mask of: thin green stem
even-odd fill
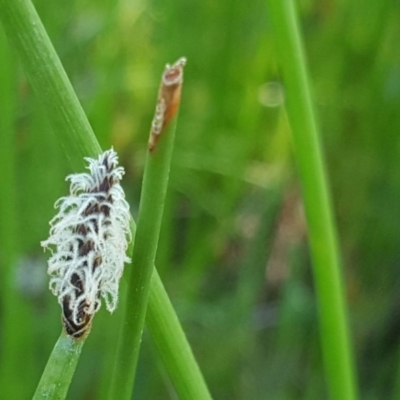
[[[156,270],[155,270],[152,277],[149,300],[148,301],[148,311],[146,317],[146,323],[164,365],[168,365],[168,371],[180,399],[185,400],[197,399],[202,400],[211,400],[210,394],[204,380],[198,378],[201,374],[185,335],[164,288]],[[185,375],[185,379],[181,378]]]
[[[130,399],[133,387],[143,329],[146,313],[151,280],[158,242],[165,199],[168,183],[176,126],[176,115],[166,129],[161,127],[157,135],[153,135],[153,129],[159,120],[163,126],[164,117],[169,109],[163,94],[164,83],[162,79],[156,113],[152,126],[144,171],[137,227],[132,257],[132,269],[130,270],[128,291],[127,291],[124,323],[120,333],[118,347],[109,394],[109,399]],[[183,65],[176,69],[182,78],[183,71]],[[168,67],[163,77],[168,73]],[[179,93],[181,83],[179,83]],[[157,143],[152,141],[157,139]]]
[[[12,46],[17,52],[32,87],[64,148],[67,157],[74,170],[80,171],[85,168],[83,156],[87,157],[95,157],[102,152],[91,128],[87,118],[80,105],[72,86],[52,45],[44,27],[33,5],[30,0],[0,0],[0,20],[7,36]]]
[[[69,386],[74,374],[79,358],[85,339],[76,340],[72,338],[63,331],[58,339],[47,363],[36,391],[33,397],[33,400],[40,400],[44,399],[49,400],[56,400],[63,399],[66,397]]]
[[[320,143],[312,105],[305,63],[300,35],[297,23],[293,0],[269,0],[270,13],[275,29],[276,45],[283,74],[286,92],[286,106],[291,127],[300,177],[312,256],[315,280],[318,299],[320,322],[320,332],[327,378],[332,399],[352,400],[357,398],[355,374],[349,338],[349,332],[336,233]]]
[[[39,101],[45,110],[69,161],[73,171],[80,172],[84,167],[84,157],[95,157],[102,151],[95,137],[85,114],[76,96],[58,57],[38,16],[31,2],[27,0],[0,0],[0,20],[11,44],[21,59],[26,74]],[[193,387],[190,393],[198,393],[198,397],[193,396],[192,399],[207,399],[197,387],[205,387],[203,378],[190,350],[190,346],[181,331],[180,325],[172,308],[167,306],[160,308],[168,297],[158,275],[154,273],[151,283],[151,300],[149,304],[148,314],[153,321],[150,328],[158,349],[164,347],[156,342],[162,338],[168,342],[168,348],[172,349],[171,358],[180,368],[168,364],[164,365],[171,375],[173,382],[182,382],[177,390],[180,398],[189,398],[179,393],[179,387]],[[52,370],[49,366],[44,372],[41,382],[52,382],[64,396],[70,383],[65,380],[61,382],[56,380],[61,376],[52,374]],[[68,352],[69,356],[63,354],[65,347],[56,345],[50,359],[61,359],[70,357],[71,367],[71,375],[79,355]],[[171,328],[177,332],[177,340],[166,327],[165,321],[170,321]],[[135,224],[132,219],[131,228],[134,234]],[[38,393],[43,392],[39,386]],[[179,373],[186,370],[186,374]],[[187,382],[188,377],[193,378]]]

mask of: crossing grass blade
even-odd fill
[[[73,173],[84,170],[84,157],[95,157],[101,153],[101,149],[72,87],[42,23],[32,3],[28,0],[16,1],[0,0],[0,20],[10,43],[17,53],[23,66],[37,99],[45,111],[59,140],[63,147]],[[198,394],[199,398],[209,398],[201,395],[207,392],[205,383],[177,319],[172,307],[157,308],[164,304],[163,300],[150,302],[148,312],[152,317],[151,328],[154,340],[169,339],[169,348],[173,351],[166,351],[179,364],[180,369],[171,363],[164,365],[170,373],[173,381],[182,383],[176,386],[179,394],[179,388],[191,388],[190,392]],[[38,396],[46,392],[43,388],[53,385],[57,386],[57,398],[62,399],[67,392],[80,352],[70,352],[68,346],[56,345],[52,353],[37,390]],[[167,295],[157,273],[152,277],[151,294],[153,299],[166,299]],[[65,368],[70,365],[69,373],[58,381],[53,381],[60,378],[60,374],[54,373],[52,366],[55,359],[59,361],[58,368]],[[134,234],[135,224],[132,219],[131,229]],[[165,320],[170,321],[169,327],[164,325]],[[58,343],[64,342],[65,338],[61,336]],[[174,331],[179,332],[176,337],[170,333]]]
[[[327,379],[332,399],[353,400],[357,398],[357,392],[347,316],[340,259],[335,226],[320,140],[313,108],[302,45],[293,0],[274,1],[269,0],[269,9],[275,32],[276,45],[285,83],[287,111],[292,133],[302,190],[303,199],[307,222],[319,308],[320,330]]]

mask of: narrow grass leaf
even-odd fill
[[[96,157],[101,153],[101,149],[96,139],[85,114],[75,94],[66,74],[35,9],[29,0],[17,1],[0,0],[0,21],[11,44],[19,56],[31,85],[39,101],[42,105],[65,151],[66,156],[74,172],[81,171],[84,167],[84,157]],[[166,368],[171,375],[175,374],[173,381],[185,381],[189,375],[179,375],[181,370],[191,371],[192,380],[185,383],[189,386],[193,386],[192,393],[198,393],[198,399],[208,398],[199,391],[198,387],[205,387],[203,378],[191,352],[185,336],[181,335],[177,340],[169,342],[169,347],[173,349],[172,356],[181,355],[176,361],[184,364],[179,371],[166,365]],[[160,316],[170,321],[174,331],[180,331],[180,325],[172,308],[154,309],[164,302],[150,302],[148,314],[153,316],[152,328],[157,325],[158,333],[153,336],[156,340],[161,337],[171,338]],[[66,375],[67,379],[61,380],[60,394],[65,396],[76,364],[75,359],[65,346],[56,346],[49,360],[51,366],[52,359],[57,360],[60,368],[71,368],[71,374]],[[158,275],[155,270],[150,290],[153,297],[162,299],[168,297]],[[51,373],[51,369],[46,368],[42,380],[51,379],[56,386],[59,375]],[[130,228],[133,236],[136,228],[135,222],[131,220]]]
[[[293,0],[285,0],[279,1],[269,0],[269,9],[275,30],[276,45],[283,74],[286,91],[286,103],[289,121],[290,122],[302,189],[303,199],[307,221],[319,310],[320,332],[327,379],[332,400],[353,400],[357,398],[357,393],[354,368],[350,344],[342,277],[335,226],[319,137],[313,110],[302,45]]]

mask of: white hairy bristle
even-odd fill
[[[50,277],[50,288],[63,309],[63,321],[68,333],[79,337],[101,304],[101,297],[105,300],[107,309],[111,312],[117,307],[119,281],[122,275],[124,263],[129,263],[130,259],[126,255],[130,233],[129,225],[130,215],[124,192],[120,184],[124,171],[123,167],[118,167],[118,156],[112,148],[95,159],[87,158],[89,173],[72,174],[66,178],[70,183],[70,195],[60,199],[54,204],[59,213],[51,220],[50,238],[40,243],[44,248],[50,250],[52,254],[48,262],[48,273]]]

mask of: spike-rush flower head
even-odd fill
[[[89,173],[72,174],[66,178],[70,183],[70,195],[59,199],[55,205],[59,212],[51,221],[50,237],[41,243],[42,247],[51,251],[52,255],[48,262],[48,273],[50,277],[50,289],[57,297],[62,309],[62,320],[67,333],[76,338],[86,335],[90,330],[92,318],[101,306],[100,296],[105,300],[106,307],[111,313],[116,308],[118,297],[118,286],[123,270],[123,265],[131,261],[126,255],[128,243],[131,239],[129,225],[130,215],[124,192],[119,183],[124,173],[124,169],[118,166],[118,156],[112,148],[95,159],[87,158]]]

